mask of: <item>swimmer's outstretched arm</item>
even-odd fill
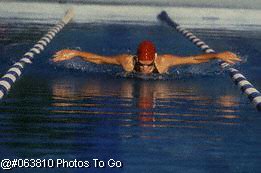
[[[130,57],[131,55],[124,54],[115,56],[103,56],[88,52],[86,52],[75,50],[66,49],[59,51],[55,54],[53,59],[51,60],[54,62],[59,62],[67,60],[69,60],[75,57],[79,57],[86,61],[98,64],[106,64],[123,65],[121,64],[125,61],[126,57]]]
[[[163,61],[165,61],[164,64],[168,64],[168,67],[176,66],[181,65],[198,64],[208,62],[215,59],[219,59],[226,62],[230,64],[234,64],[237,62],[241,61],[241,59],[235,54],[231,52],[227,51],[225,52],[217,53],[213,53],[197,55],[193,56],[181,57],[173,55],[168,54],[164,55],[161,56]]]

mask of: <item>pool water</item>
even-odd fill
[[[90,168],[30,168],[16,168],[11,172],[148,172],[189,172],[194,173],[211,172],[260,172],[261,115],[249,101],[238,89],[233,83],[227,73],[220,71],[216,62],[194,66],[178,67],[170,70],[170,74],[145,78],[136,75],[125,76],[120,67],[104,65],[100,66],[85,62],[77,58],[73,60],[55,64],[50,61],[53,54],[57,51],[65,48],[78,49],[105,55],[113,55],[123,53],[135,53],[138,43],[145,39],[151,39],[157,46],[158,54],[169,53],[187,56],[202,52],[181,35],[170,28],[159,23],[132,24],[127,22],[117,23],[83,23],[71,22],[54,39],[43,53],[37,56],[33,64],[27,67],[22,78],[17,81],[7,97],[0,103],[0,159],[57,159],[90,161]],[[243,63],[235,65],[257,88],[261,88],[260,66],[261,48],[260,39],[261,33],[256,26],[251,29],[245,30],[218,28],[189,28],[192,32],[218,51],[230,50],[236,53],[243,59]],[[0,18],[0,72],[2,76],[10,66],[22,57],[32,46],[52,25],[35,22],[18,22],[13,19]],[[106,162],[110,159],[122,162],[123,168],[95,168],[93,159],[99,159]]]

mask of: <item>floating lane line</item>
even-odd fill
[[[234,82],[240,89],[249,99],[254,105],[255,106],[257,110],[261,111],[261,95],[259,91],[247,80],[245,76],[241,74],[241,72],[236,69],[231,67],[230,64],[227,63],[223,61],[220,62],[220,67],[225,70],[228,70],[230,76]],[[163,11],[158,15],[158,19],[164,22],[168,25],[176,30],[181,33],[203,51],[206,53],[215,53],[215,50],[211,49],[206,43],[201,40],[191,32],[182,27],[171,19],[165,11]]]
[[[70,22],[74,15],[74,13],[73,8],[69,9],[61,20],[60,22],[50,29],[48,31],[33,47],[26,53],[23,56],[19,61],[12,65],[6,73],[6,74],[1,77],[0,80],[0,99],[1,101],[11,88],[12,86],[15,82],[22,74],[22,72],[24,68],[27,64],[32,64],[35,54],[40,54],[51,41],[56,35],[56,34],[62,30],[64,26]]]

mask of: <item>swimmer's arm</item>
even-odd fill
[[[124,61],[125,57],[129,57],[131,55],[125,55],[109,56],[103,56],[88,52],[85,52],[74,50],[65,49],[60,51],[55,54],[53,59],[51,60],[54,62],[58,62],[66,60],[69,60],[75,57],[79,57],[85,61],[86,61],[98,64],[107,64],[122,65],[123,61]]]
[[[122,55],[115,56],[103,56],[92,53],[86,52],[79,52],[79,54],[77,56],[81,57],[83,60],[97,64],[107,64],[120,65],[119,59],[120,58],[118,57]]]
[[[180,65],[184,65],[197,64],[208,62],[215,59],[219,59],[226,62],[230,64],[234,64],[239,61],[241,61],[241,59],[237,57],[234,53],[226,51],[227,52],[218,53],[214,53],[204,54],[192,56],[182,57],[168,54],[166,55],[162,55],[162,59],[166,61],[165,64],[168,64],[168,67],[176,66]]]

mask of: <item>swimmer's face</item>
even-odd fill
[[[137,64],[139,67],[140,72],[144,74],[149,74],[153,72],[154,68],[154,60],[150,61],[146,60],[147,61],[143,61],[139,60],[137,63]]]
[[[137,50],[137,54],[138,60],[137,64],[140,72],[144,74],[148,74],[152,73],[155,67],[154,66],[154,62],[156,55],[156,48],[154,44],[150,41],[149,40],[145,40],[140,43]]]

